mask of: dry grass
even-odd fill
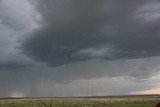
[[[29,98],[17,99],[11,98],[1,99],[0,102],[0,107],[154,107],[156,103],[157,103],[160,98],[159,96],[128,96],[124,97],[107,97],[99,98],[101,97],[89,98]]]

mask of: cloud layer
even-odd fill
[[[35,2],[37,10],[41,15],[43,20],[42,27],[32,32],[31,36],[26,39],[23,44],[22,48],[25,54],[29,56],[38,61],[42,61],[54,66],[66,64],[74,62],[98,58],[102,58],[108,60],[114,60],[136,58],[158,56],[160,55],[159,46],[160,48],[159,23],[158,23],[160,17],[159,12],[160,9],[157,5],[158,1],[151,2],[147,1],[140,1],[142,2],[135,1],[131,3],[126,1],[109,1],[103,0],[99,1],[93,0],[82,1],[78,0],[75,1],[71,0],[64,0],[60,1],[54,0],[44,1],[40,0]]]
[[[160,34],[159,30],[160,8],[160,2],[157,0],[133,0],[84,0],[46,0],[0,0],[0,87],[0,96],[61,96],[82,95],[86,95],[87,92],[97,95],[129,94],[138,92],[149,92],[147,90],[159,89],[159,77],[154,75],[159,75],[160,51]]]

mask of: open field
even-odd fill
[[[119,96],[101,97],[90,97],[72,98],[4,98],[0,99],[0,107],[154,107],[156,103],[160,100],[160,96],[156,95],[147,95],[145,96]]]

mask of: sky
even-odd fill
[[[0,97],[33,97],[78,96],[101,95],[119,95],[142,94],[160,94],[160,12],[160,0],[103,0],[25,0],[0,0]]]

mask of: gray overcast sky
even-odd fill
[[[86,95],[87,93],[97,95],[110,95],[133,94],[149,94],[160,93],[160,64],[160,0],[103,0],[0,0],[0,87],[0,97],[13,96],[21,97],[22,96],[67,96]]]

